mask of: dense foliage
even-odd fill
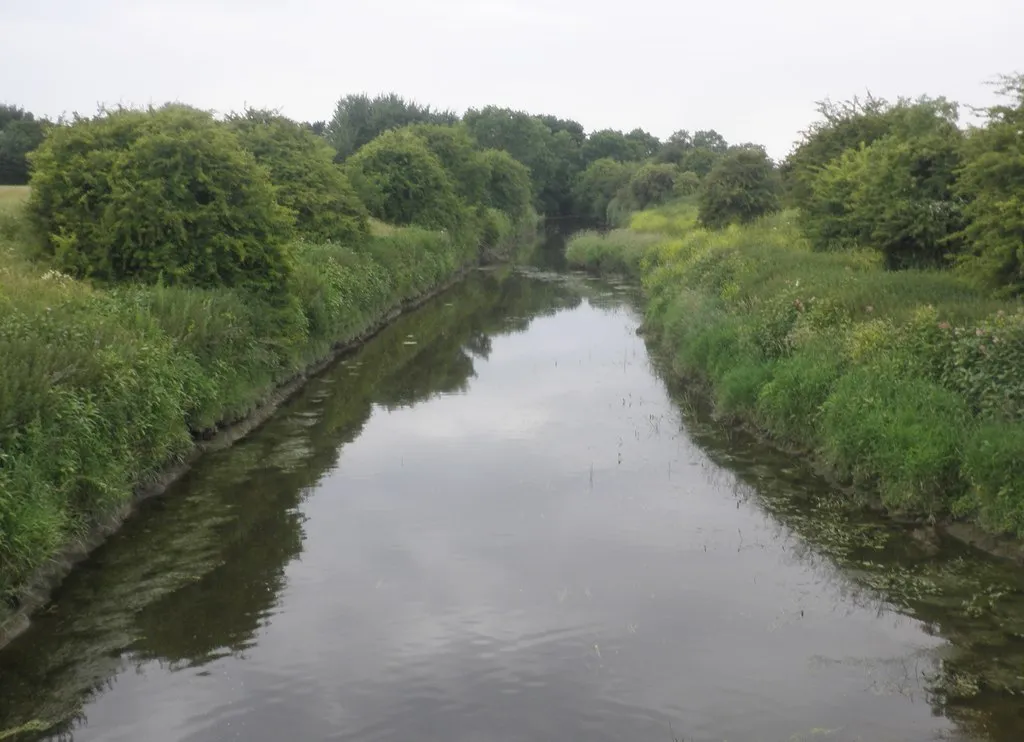
[[[27,155],[42,143],[49,122],[35,118],[32,114],[17,106],[6,104],[0,104],[0,185],[25,185],[29,179],[29,167]]]
[[[820,168],[802,205],[802,223],[815,248],[825,250],[870,245],[881,252],[889,268],[899,268],[943,265],[959,248],[959,241],[954,237],[963,227],[962,207],[954,189],[963,137],[956,125],[956,108],[942,102],[924,101],[898,109],[901,115],[890,127],[891,132],[866,145],[848,149]]]
[[[774,164],[762,149],[753,147],[739,147],[722,156],[705,179],[699,194],[699,219],[703,226],[720,229],[732,223],[747,223],[780,209],[780,183]]]
[[[964,161],[955,190],[965,204],[964,213],[967,223],[963,234],[970,248],[960,260],[962,268],[983,285],[1008,293],[1024,294],[1024,75],[1002,80],[1002,92],[1010,99],[1009,103],[992,107],[988,112],[988,120],[984,128],[969,132],[964,149]]]
[[[368,233],[368,214],[341,168],[334,163],[334,152],[325,142],[306,127],[274,112],[250,109],[241,114],[228,116],[228,127],[235,133],[243,147],[254,155],[258,163],[266,168],[274,185],[278,202],[295,214],[297,234],[314,241],[335,241],[351,244],[364,239]]]
[[[420,123],[427,123],[451,125],[458,120],[452,112],[436,110],[405,99],[393,93],[371,97],[361,94],[344,96],[337,103],[334,114],[325,131],[328,140],[341,160],[346,158],[384,132]]]
[[[388,222],[401,225],[418,225],[430,228],[458,229],[465,220],[465,204],[457,195],[454,183],[440,160],[428,147],[424,139],[410,130],[393,130],[384,133],[360,149],[346,164],[354,186],[374,217]]]
[[[208,113],[175,104],[158,109],[109,111],[54,128],[32,157],[33,171],[29,211],[57,268],[70,274],[106,280],[132,280],[203,286],[243,286],[281,291],[289,271],[286,243],[295,220],[288,210],[279,205],[268,174],[240,144],[235,136]]]

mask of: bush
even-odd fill
[[[225,127],[206,113],[177,105],[144,111],[118,110],[55,128],[32,157],[33,171],[28,213],[46,240],[46,248],[61,271],[110,281],[131,280],[203,286],[243,286],[265,290],[282,290],[290,268],[285,246],[294,218],[275,201],[275,191],[266,172]]]
[[[677,198],[683,198],[691,196],[699,192],[701,180],[699,175],[692,171],[683,171],[677,175],[673,188],[673,195]]]
[[[358,243],[368,236],[368,214],[341,168],[334,163],[334,152],[325,141],[298,123],[272,112],[249,109],[244,113],[228,116],[228,126],[236,134],[243,146],[255,156],[257,162],[266,168],[277,191],[277,201],[295,213],[297,234],[308,240]]]
[[[592,162],[583,172],[578,175],[573,186],[573,198],[578,215],[589,217],[602,223],[606,219],[610,203],[622,189],[626,188],[637,169],[636,163],[621,163],[609,158],[603,158]]]
[[[387,131],[360,149],[348,162],[348,168],[353,184],[372,215],[386,222],[401,225],[417,225],[430,228],[458,229],[465,224],[466,210],[464,203],[458,198],[452,181],[441,162],[427,147],[423,139],[408,130]]]
[[[913,129],[905,135],[896,133],[877,139],[871,146],[848,150],[825,166],[813,181],[802,211],[802,223],[815,248],[822,250],[869,246],[880,251],[889,269],[944,266],[948,256],[960,249],[954,236],[962,228],[963,222],[960,204],[954,196],[953,189],[962,136],[949,111],[920,107]]]
[[[531,211],[532,197],[532,188],[529,170],[506,152],[492,149],[481,151],[477,156],[477,161],[486,175],[483,197],[483,203],[506,214],[514,221],[522,219]]]
[[[627,186],[634,205],[638,209],[645,209],[651,206],[660,204],[670,199],[674,195],[675,182],[679,172],[675,166],[667,164],[658,165],[649,163],[642,166],[633,176]]]
[[[991,107],[986,126],[969,134],[965,145],[965,162],[960,172],[957,193],[966,202],[965,211],[967,225],[964,234],[970,248],[960,261],[961,268],[980,284],[1007,294],[1024,294],[1024,76],[1003,79],[1003,93],[1013,99],[1013,104]]]
[[[420,124],[408,128],[411,132],[422,139],[430,151],[436,156],[448,173],[455,187],[457,193],[466,203],[474,205],[485,202],[489,176],[489,164],[481,159],[477,151],[476,144],[463,125],[449,126],[434,124]],[[526,171],[526,187],[530,188],[528,171]]]
[[[779,181],[774,165],[763,150],[752,148],[741,148],[726,154],[714,167],[705,179],[699,198],[699,220],[706,227],[720,229],[732,223],[747,223],[765,215],[779,210]]]

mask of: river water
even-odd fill
[[[801,464],[709,419],[697,401],[666,384],[637,331],[640,319],[632,289],[571,275],[504,271],[479,274],[399,321],[315,380],[261,429],[231,449],[208,456],[166,496],[151,502],[67,581],[25,634],[0,653],[0,732],[29,724],[15,739],[247,741],[314,740],[475,741],[560,740],[785,742],[791,740],[1017,742],[1024,735],[1024,620],[1024,580],[1018,570],[953,543],[924,528],[883,522],[846,504]]]

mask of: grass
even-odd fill
[[[811,452],[843,479],[877,490],[890,510],[967,517],[994,531],[1024,535],[1024,471],[1019,462],[1024,446],[1024,309],[1019,302],[996,299],[952,271],[886,271],[875,251],[813,252],[797,226],[795,211],[782,212],[750,225],[713,232],[698,228],[692,204],[679,203],[634,215],[629,229],[602,235],[587,233],[573,240],[567,253],[571,265],[598,271],[611,269],[641,278],[647,300],[646,322],[650,337],[680,376],[702,379],[710,388],[720,413],[744,422],[787,446]]]
[[[72,278],[28,257],[30,236],[20,212],[27,188],[0,189],[0,511],[0,598],[14,606],[27,579],[53,555],[130,501],[135,488],[193,448],[195,439],[246,415],[280,384],[327,355],[336,344],[356,338],[405,303],[441,285],[479,258],[478,245],[458,243],[448,234],[378,224],[366,245],[293,243],[293,271],[287,296],[272,303],[240,290],[127,285],[105,288]],[[516,234],[500,235],[508,243]]]

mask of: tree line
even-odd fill
[[[320,181],[307,183],[300,194],[285,186],[282,204],[298,214],[298,225],[313,237],[353,239],[365,231],[366,214],[394,223],[465,231],[474,229],[493,239],[530,208],[548,216],[581,216],[599,223],[623,224],[632,212],[678,198],[695,198],[702,224],[712,229],[747,222],[786,207],[798,207],[800,222],[815,250],[866,248],[880,252],[888,268],[958,268],[993,289],[1017,294],[1024,286],[1024,218],[1019,195],[1024,183],[1024,152],[1020,132],[1024,117],[1024,78],[1009,76],[999,82],[1005,102],[985,110],[983,125],[965,128],[960,122],[960,106],[944,98],[900,98],[893,103],[876,97],[818,104],[819,118],[802,133],[788,157],[776,164],[757,144],[731,144],[715,130],[678,131],[663,141],[642,129],[586,131],[580,122],[493,106],[467,110],[462,116],[390,94],[343,96],[329,121],[288,123],[290,134],[316,160]],[[15,106],[0,107],[0,182],[26,182],[29,172],[28,155],[54,126]],[[227,126],[242,137],[262,137],[258,159],[266,160],[270,126],[281,134],[284,117],[252,112],[227,117]],[[310,227],[312,220],[346,220],[346,228]],[[312,193],[340,193],[325,201]],[[263,129],[252,128],[262,115]]]

